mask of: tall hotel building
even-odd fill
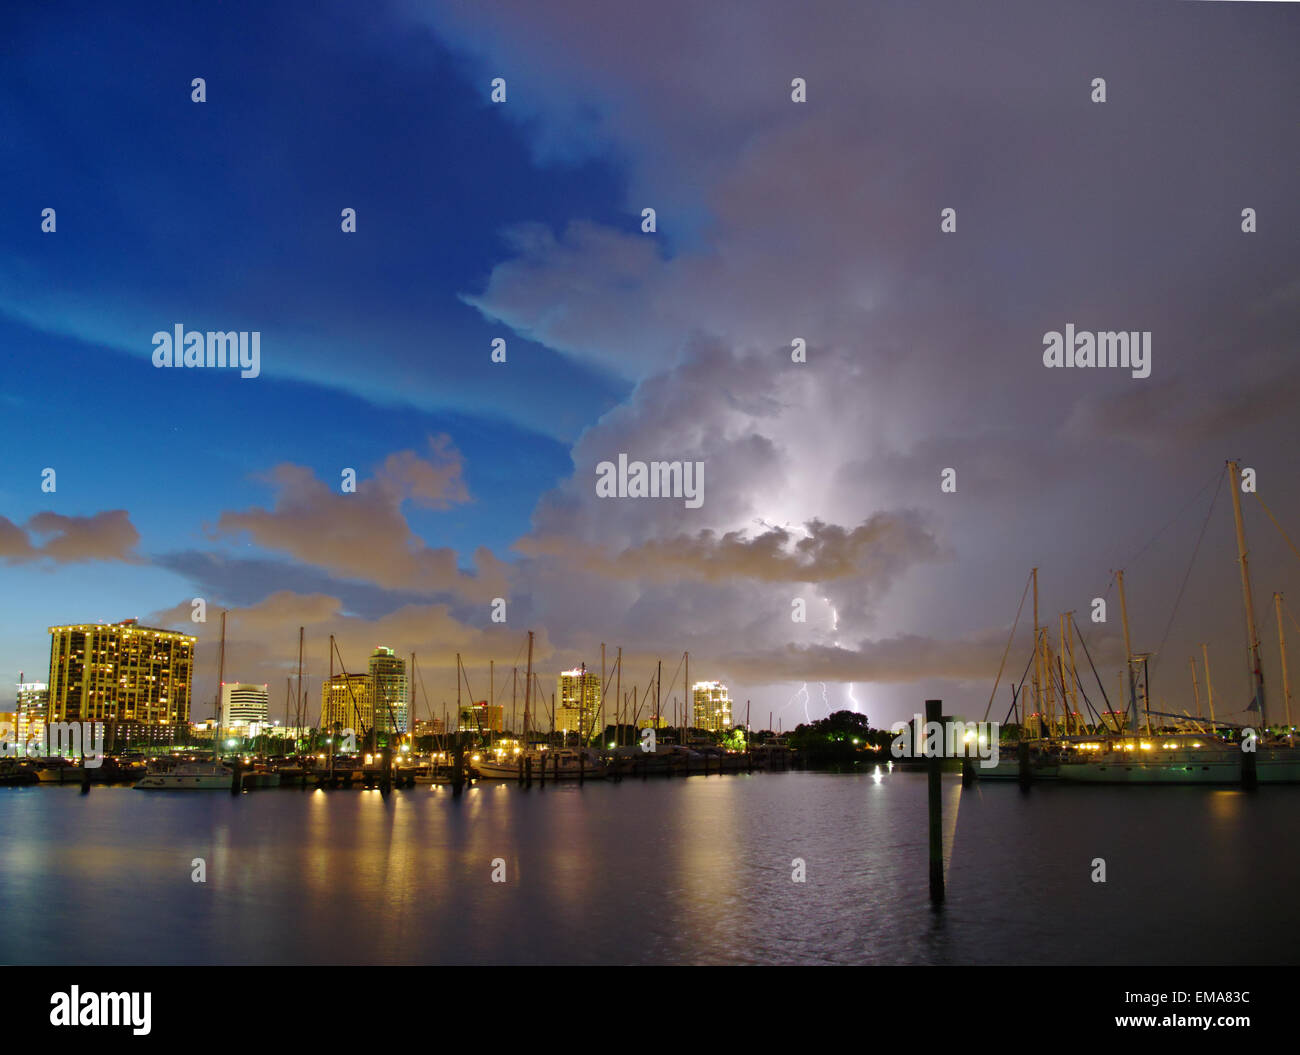
[[[724,732],[730,729],[732,720],[728,686],[716,681],[702,681],[694,683],[693,688],[694,728],[712,732]]]
[[[373,726],[374,712],[372,682],[369,674],[336,674],[322,685],[322,703],[320,727],[330,731],[336,722],[341,729],[352,729],[358,738]]]
[[[559,675],[555,714],[555,726],[557,731],[578,733],[585,739],[603,734],[601,710],[601,690],[599,674],[588,670],[583,667],[563,672]]]
[[[163,741],[182,735],[189,722],[196,637],[166,630],[141,626],[132,618],[116,624],[84,624],[50,627],[51,641],[47,719],[51,722],[114,722],[114,737]]]
[[[221,705],[222,726],[226,729],[246,728],[254,724],[265,725],[269,720],[269,694],[267,685],[239,683],[223,683],[221,687],[222,698]]]
[[[391,648],[378,646],[369,659],[369,676],[371,681],[375,722],[379,730],[388,732],[405,733],[408,727],[408,685],[404,659],[396,656]]]

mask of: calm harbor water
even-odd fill
[[[1197,788],[1130,788],[985,785],[963,792],[956,777],[944,779],[949,899],[938,913],[927,902],[926,778],[897,771],[884,777],[796,772],[521,789],[505,782],[468,789],[458,801],[443,787],[394,791],[386,801],[377,791],[259,790],[235,797],[222,793],[145,793],[126,788],[0,788],[0,961],[8,963],[552,963],[1292,963],[1297,957],[1300,788],[1266,788],[1257,793]],[[207,883],[191,882],[191,861],[206,859]],[[1092,883],[1092,860],[1106,861],[1107,883]],[[794,857],[806,863],[806,883],[791,882]],[[496,857],[505,861],[506,883],[490,881]]]

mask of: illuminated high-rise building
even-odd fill
[[[693,728],[713,732],[724,732],[730,729],[732,720],[728,687],[717,681],[700,681],[693,684]]]
[[[50,627],[51,643],[47,722],[111,722],[121,725],[165,726],[171,729],[188,726],[191,703],[195,637],[167,630],[140,626],[134,618],[115,624],[81,624]]]
[[[269,720],[269,694],[267,685],[240,683],[222,683],[222,724],[225,729],[246,728],[254,724],[265,725]]]
[[[396,656],[393,649],[379,645],[369,659],[369,676],[371,680],[375,721],[379,731],[406,733],[408,726],[408,687],[405,660]]]
[[[20,673],[20,681],[17,687],[15,724],[20,753],[25,751],[25,745],[30,741],[43,739],[48,711],[48,685],[44,683],[22,683]]]
[[[341,729],[353,729],[358,739],[373,726],[374,715],[372,682],[369,674],[356,673],[352,674],[336,674],[322,684],[322,703],[320,728],[331,730],[336,722]]]
[[[584,740],[602,734],[601,719],[601,690],[599,674],[586,670],[585,666],[562,672],[559,676],[555,712],[555,726],[557,731],[579,733]]]

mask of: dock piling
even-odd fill
[[[929,833],[929,886],[931,903],[938,904],[944,900],[944,884],[942,846],[942,800],[941,777],[942,750],[927,757]],[[942,726],[942,700],[927,700],[925,705],[927,727],[931,721]]]
[[[1256,790],[1258,782],[1257,771],[1257,762],[1256,751],[1242,750],[1241,783],[1243,790]]]

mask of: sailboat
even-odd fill
[[[1148,718],[1148,733],[1083,745],[1083,755],[1060,764],[1058,778],[1072,782],[1142,784],[1243,784],[1247,746],[1200,730],[1189,732],[1151,732]],[[1238,466],[1235,461],[1227,462],[1231,488],[1254,696],[1249,709],[1259,711],[1260,738],[1253,745],[1255,775],[1258,783],[1300,783],[1300,752],[1288,743],[1269,743],[1259,638],[1256,631],[1253,597],[1241,509]],[[1279,641],[1282,658],[1283,693],[1288,729],[1290,722],[1290,691],[1282,626],[1280,595],[1274,595],[1278,607]],[[1133,687],[1133,657],[1128,640],[1127,616],[1125,611],[1125,647],[1128,658],[1133,729],[1137,728],[1136,696]],[[1120,578],[1121,606],[1123,610],[1123,584]]]
[[[1212,736],[1193,733],[1166,734],[1098,745],[1099,753],[1088,760],[1062,763],[1059,768],[1059,779],[1073,782],[1129,784],[1220,784],[1241,785],[1244,754],[1240,745]],[[1300,783],[1300,755],[1286,748],[1260,747],[1256,753],[1256,770],[1258,783]]]
[[[531,772],[543,779],[602,779],[609,773],[604,758],[597,752],[587,747],[553,749],[546,747],[527,747],[531,708],[533,632],[529,630],[524,714],[523,747],[509,754],[500,750],[482,754],[471,764],[480,779],[518,779],[522,770],[531,765]]]
[[[213,756],[211,761],[180,763],[168,769],[152,770],[132,786],[136,789],[147,790],[230,790],[234,777],[234,770],[220,761],[222,726],[221,688],[224,678],[225,621],[227,615],[223,610],[221,625],[221,641],[219,655],[217,706],[217,717],[213,742]]]

